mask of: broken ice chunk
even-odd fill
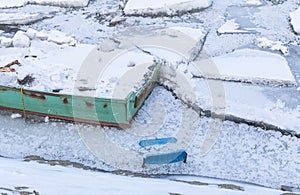
[[[263,4],[260,0],[247,0],[246,4],[249,5],[255,6],[259,6]]]
[[[36,33],[36,38],[37,38],[41,40],[47,40],[49,35],[49,33],[47,31],[43,30]]]
[[[22,116],[22,115],[18,113],[13,113],[15,114],[11,114],[11,118],[14,119],[21,118]]]
[[[31,46],[30,45],[30,41],[29,37],[28,37],[24,34],[26,33],[22,31],[18,31],[14,36],[12,40],[14,48],[15,47],[19,47],[23,48]]]
[[[240,28],[239,23],[238,25],[235,21],[235,19],[231,19],[233,20],[227,20],[225,24],[224,24],[219,28],[217,32],[221,34],[237,33],[246,33],[249,31],[243,30],[238,29]]]
[[[300,6],[298,9],[290,14],[291,19],[291,23],[295,32],[298,34],[300,34]]]
[[[1,37],[0,40],[0,45],[1,47],[5,47],[6,48],[11,46],[12,44],[12,39],[11,38]]]
[[[258,38],[257,41],[258,41],[257,45],[262,48],[266,49],[270,49],[274,51],[274,50],[276,51],[280,51],[281,53],[286,55],[289,52],[288,47],[284,46],[282,42],[278,41],[273,41],[269,40],[266,38]]]
[[[49,35],[47,41],[52,42],[53,42],[60,45],[63,44],[69,44],[71,46],[75,46],[77,42],[76,41],[75,39],[69,36],[62,32],[55,30],[51,30],[49,33]]]
[[[38,31],[31,28],[29,28],[26,32],[25,34],[31,39],[34,39],[36,36],[38,32]]]

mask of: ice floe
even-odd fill
[[[158,14],[167,15],[171,15],[183,13],[195,10],[198,10],[203,9],[208,7],[212,5],[212,0],[129,0],[126,5],[124,9],[125,14],[130,15],[160,15]]]
[[[300,7],[295,11],[290,13],[291,21],[291,23],[295,32],[298,34],[300,34]]]
[[[247,5],[258,6],[262,5],[263,3],[259,0],[247,0],[246,3]]]
[[[199,76],[203,76],[207,78],[220,79],[224,80],[237,81],[243,81],[253,83],[270,83],[276,85],[295,85],[295,80],[293,75],[290,70],[287,60],[283,57],[279,55],[268,52],[250,49],[241,49],[228,54],[222,56],[214,57],[211,59],[202,60],[197,63],[198,68],[201,70],[203,75],[196,75]],[[217,71],[212,71],[211,66],[215,66]]]
[[[89,1],[90,0],[1,0],[0,3],[0,8],[6,8],[21,7],[27,4],[34,4],[49,5],[65,7],[84,7],[88,5]]]
[[[33,23],[44,19],[50,17],[49,14],[45,13],[20,13],[16,12],[12,13],[8,13],[2,12],[4,13],[0,13],[0,26],[1,24],[6,25],[23,25]]]
[[[88,5],[89,1],[90,0],[33,0],[34,3],[39,4],[46,5],[50,5],[66,7],[84,7]]]

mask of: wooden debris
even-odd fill
[[[4,67],[8,67],[8,68],[14,65],[20,65],[20,62],[18,60],[14,60],[16,61],[13,61],[10,63],[4,66]]]
[[[14,68],[6,67],[0,67],[0,72],[15,72],[15,69]]]

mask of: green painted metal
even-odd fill
[[[154,72],[153,77],[147,82],[136,92],[130,92],[126,99],[112,99],[97,97],[90,97],[52,93],[16,88],[4,86],[0,86],[0,108],[12,110],[33,114],[68,120],[98,124],[117,126],[128,127],[132,119],[143,104],[148,95],[150,94],[157,80],[160,67],[160,65],[156,65]]]

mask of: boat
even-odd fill
[[[102,125],[115,126],[125,128],[130,127],[131,121],[143,104],[146,99],[153,89],[158,78],[158,73],[160,68],[160,64],[156,64],[152,75],[137,91],[128,91],[128,95],[124,99],[111,98],[93,97],[78,95],[61,94],[61,93],[39,91],[21,88],[5,86],[0,86],[0,109],[23,113],[24,118],[28,114],[42,116],[71,121]]]

